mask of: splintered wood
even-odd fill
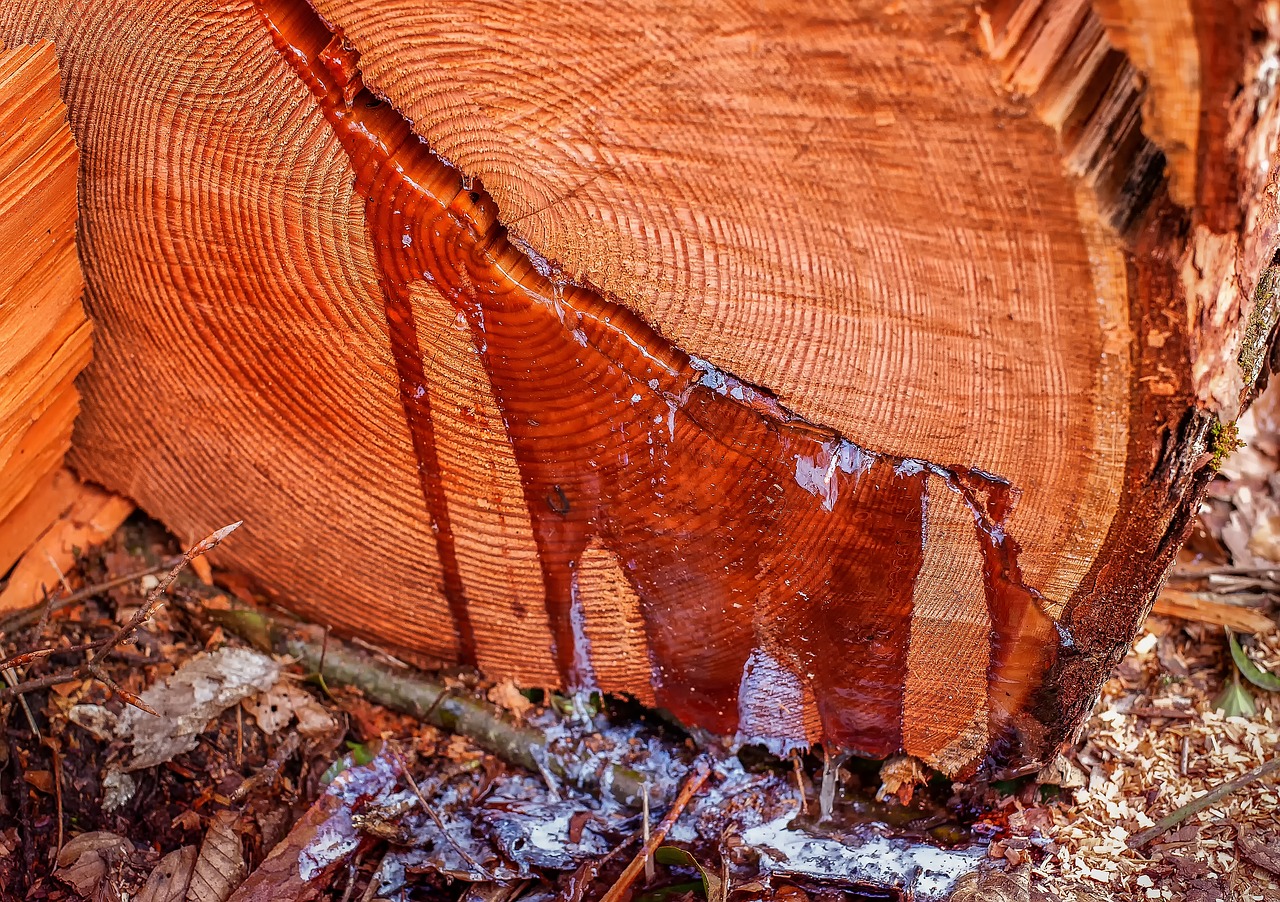
[[[0,40],[56,40],[85,163],[81,182],[90,309],[102,330],[73,462],[87,477],[132,497],[183,536],[243,516],[245,533],[222,561],[295,610],[404,656],[456,659],[523,683],[630,694],[703,728],[783,750],[815,743],[877,757],[905,751],[952,776],[1035,760],[1071,735],[1148,608],[1209,479],[1222,421],[1233,419],[1257,383],[1280,305],[1258,287],[1277,247],[1274,170],[1277,95],[1262,4],[1185,3],[1186,17],[1156,21],[1139,0],[1093,8],[1086,0],[835,4],[609,4],[316,0],[140,0],[0,0]],[[1169,46],[1194,55],[1179,72],[1158,69]]]
[[[0,52],[0,438],[0,575],[7,571],[17,557],[69,504],[71,476],[56,474],[68,449],[80,399],[73,382],[91,356],[90,328],[80,301],[83,284],[75,248],[77,152],[59,93],[59,69],[52,43],[45,41]]]

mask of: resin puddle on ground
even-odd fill
[[[1018,492],[1002,479],[982,472],[873,453],[796,417],[766,394],[673,347],[630,312],[587,288],[561,284],[540,270],[507,241],[490,198],[433,155],[397,112],[361,87],[357,55],[300,0],[257,0],[277,50],[308,87],[352,163],[374,251],[403,401],[461,655],[467,663],[484,663],[477,650],[478,623],[469,606],[438,454],[433,406],[451,402],[429,392],[423,357],[436,350],[414,312],[413,289],[429,282],[458,317],[483,365],[516,461],[538,552],[551,635],[520,637],[525,646],[548,645],[561,686],[574,690],[597,686],[577,584],[584,555],[602,551],[615,560],[638,599],[647,644],[641,674],[653,684],[653,701],[689,724],[769,743],[777,750],[818,740],[878,758],[901,749],[903,705],[914,589],[924,553],[928,482],[959,495],[972,514],[992,628],[988,709],[994,737],[1021,705],[1051,661],[1053,628],[1019,573],[1016,541],[1004,530]]]

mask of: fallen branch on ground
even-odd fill
[[[1235,779],[1227,782],[1202,796],[1179,808],[1157,822],[1153,826],[1134,835],[1128,841],[1129,847],[1138,850],[1191,816],[1209,807],[1231,794],[1275,772],[1280,770],[1280,754],[1270,760]]]
[[[1223,626],[1251,634],[1263,634],[1273,632],[1276,628],[1275,621],[1260,610],[1219,600],[1211,593],[1189,592],[1166,588],[1155,602],[1152,610],[1153,614],[1189,621],[1206,623]]]
[[[638,806],[642,797],[645,776],[631,768],[613,763],[600,774],[589,772],[551,749],[551,740],[541,729],[515,722],[505,711],[484,699],[467,694],[425,674],[389,664],[369,652],[327,635],[322,628],[298,623],[288,624],[264,613],[246,608],[208,611],[210,618],[263,650],[292,657],[329,686],[350,686],[359,689],[368,699],[467,738],[503,760],[536,774],[544,767],[556,777],[566,779],[586,791],[606,794],[623,805]]]
[[[602,898],[600,902],[617,902],[625,897],[645,865],[659,846],[665,841],[666,836],[693,797],[706,781],[712,770],[705,758],[700,758],[695,763],[667,813],[644,845],[620,876],[618,880]]]

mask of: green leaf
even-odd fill
[[[1280,678],[1273,674],[1258,667],[1245,653],[1235,635],[1231,630],[1227,630],[1231,656],[1239,672],[1251,683],[1266,691],[1280,691]]]
[[[1214,707],[1223,712],[1226,717],[1234,716],[1251,717],[1256,714],[1256,706],[1250,693],[1239,681],[1238,677],[1234,677],[1214,700]]]
[[[721,877],[702,865],[689,852],[674,846],[662,846],[655,851],[654,860],[658,863],[670,866],[674,865],[696,869],[701,876],[701,886],[708,902],[724,902],[725,895],[724,882]]]
[[[377,755],[377,744],[363,744],[347,741],[346,745],[348,750],[346,754],[335,759],[322,775],[321,780],[322,785],[329,785],[337,776],[350,767],[368,765]]]

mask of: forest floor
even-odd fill
[[[181,550],[157,525],[135,516],[104,546],[85,552],[67,578],[69,598],[23,618],[0,622],[0,654],[9,688],[0,690],[0,902],[8,899],[167,902],[413,899],[506,902],[731,899],[807,900],[937,898],[963,872],[955,900],[1280,900],[1280,792],[1272,774],[1257,778],[1135,848],[1135,837],[1192,801],[1275,759],[1280,741],[1280,634],[1274,629],[1280,582],[1280,401],[1265,399],[1241,430],[1249,445],[1227,461],[1166,594],[1190,619],[1151,617],[1113,677],[1078,742],[1047,770],[1006,782],[953,785],[939,777],[920,785],[909,762],[826,761],[814,755],[780,761],[763,754],[727,755],[626,702],[531,695],[443,666],[417,682],[395,662],[297,626],[266,636],[202,562],[186,568],[166,596],[157,590]],[[1270,619],[1271,628],[1238,637],[1237,664],[1218,618],[1242,610]],[[384,675],[361,690],[345,684],[353,669],[368,666]],[[636,804],[640,785],[652,800],[648,818]],[[641,848],[657,850],[646,867]],[[166,600],[152,613],[147,598]]]

